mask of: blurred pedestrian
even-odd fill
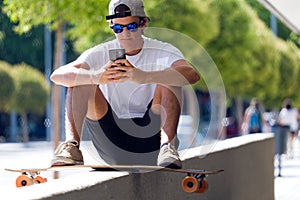
[[[263,131],[263,127],[266,126],[267,126],[263,115],[263,109],[258,99],[257,98],[253,98],[250,103],[249,107],[246,109],[244,114],[242,126],[242,130],[243,134],[254,133],[262,133]]]
[[[285,99],[283,103],[283,106],[279,114],[278,121],[279,125],[285,126],[283,125],[289,126],[289,130],[288,149],[288,153],[289,157],[293,158],[293,145],[294,141],[297,136],[298,128],[298,111],[297,109],[292,107],[292,103],[290,99]]]
[[[297,109],[298,113],[297,117],[298,127],[298,131],[297,135],[299,140],[300,140],[300,108]]]

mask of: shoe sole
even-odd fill
[[[75,165],[82,165],[85,163],[82,161],[75,161],[71,159],[62,157],[58,157],[56,158],[51,162],[51,166],[60,166]]]
[[[159,166],[167,168],[176,169],[181,169],[182,167],[183,166],[172,163],[161,163],[163,164],[159,164]]]

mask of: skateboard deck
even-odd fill
[[[14,172],[18,172],[22,174],[16,178],[16,186],[20,187],[47,182],[47,179],[40,176],[40,172],[50,170],[55,171],[59,171],[69,169],[90,169],[94,171],[100,171],[104,172],[111,171],[123,171],[131,173],[143,173],[153,171],[164,171],[178,173],[185,173],[186,175],[182,180],[181,185],[184,192],[191,193],[204,193],[208,188],[208,184],[206,179],[205,179],[208,175],[217,174],[225,170],[217,170],[211,171],[191,169],[178,169],[166,168],[158,166],[133,165],[132,165],[76,165],[72,166],[55,166],[55,167],[22,169],[4,169],[7,171]]]

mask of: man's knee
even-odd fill
[[[182,102],[182,88],[180,87],[171,87],[159,85],[157,85],[152,104],[151,109],[153,113],[163,115],[167,113],[165,112],[170,112],[170,108],[171,109],[174,111],[180,110]]]
[[[164,104],[164,102],[170,103],[174,104],[173,103],[181,104],[182,100],[182,88],[180,87],[171,87],[167,86],[157,85],[156,90],[154,96],[153,103],[156,104]]]
[[[96,92],[98,87],[93,85],[82,85],[80,86],[79,86],[68,88],[68,92],[67,94],[71,95],[70,97],[76,97],[87,98],[87,100],[90,96],[95,95]]]

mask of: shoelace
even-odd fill
[[[166,147],[163,149],[164,153],[169,152],[167,151],[171,152],[171,154],[175,155],[179,157],[179,156],[177,152],[174,148],[175,147],[171,146],[171,144],[168,144],[167,147]]]
[[[77,146],[77,142],[75,141],[66,141],[68,142],[63,142],[63,143],[59,145],[55,152],[55,154],[58,154],[63,151],[69,148],[71,147],[69,146],[75,146],[75,147]]]

